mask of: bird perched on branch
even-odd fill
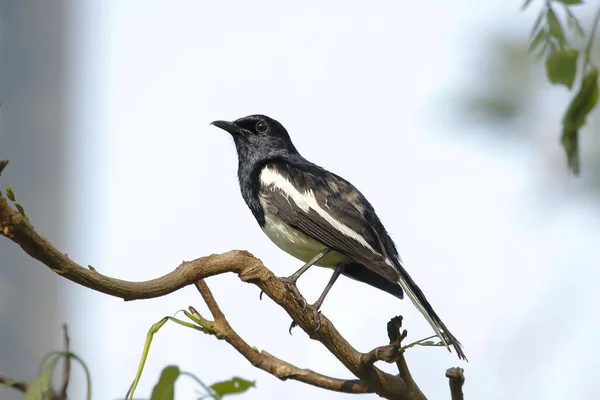
[[[252,115],[233,121],[215,121],[211,123],[232,135],[238,154],[238,175],[242,196],[265,234],[280,248],[306,264],[286,280],[292,284],[313,265],[332,268],[334,272],[322,294],[312,306],[318,323],[320,319],[318,311],[330,289],[340,274],[368,284],[402,299],[405,292],[432,327],[437,335],[449,350],[452,345],[460,359],[466,359],[460,342],[453,336],[429,303],[424,294],[407,272],[393,242],[368,201],[352,184],[340,177],[310,162],[300,155],[293,144],[286,129],[278,121],[263,115]]]

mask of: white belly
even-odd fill
[[[265,223],[263,230],[268,237],[280,248],[289,254],[305,262],[309,261],[325,248],[325,246],[303,233],[290,227],[276,216],[265,213]],[[333,250],[314,265],[333,268],[340,262],[348,259],[343,255]]]

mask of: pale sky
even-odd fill
[[[459,134],[460,124],[448,123],[448,88],[469,77],[467,60],[486,46],[488,35],[505,30],[525,37],[536,14],[523,14],[514,2],[429,1],[411,2],[327,2],[306,1],[292,5],[274,1],[86,1],[73,11],[73,75],[76,82],[70,97],[79,119],[73,120],[74,160],[80,218],[74,222],[72,258],[111,276],[140,281],[167,273],[184,260],[232,249],[248,249],[278,275],[288,276],[302,264],[281,251],[264,236],[240,195],[236,176],[237,160],[231,137],[208,124],[215,119],[234,119],[253,113],[267,114],[284,124],[302,155],[350,180],[368,197],[397,244],[407,268],[454,334],[463,342],[470,363],[463,363],[442,348],[415,348],[406,353],[410,369],[424,393],[431,399],[449,398],[446,367],[464,366],[468,399],[598,398],[600,385],[592,374],[600,365],[593,334],[600,325],[589,311],[600,299],[597,289],[600,229],[596,223],[599,212],[580,199],[546,204],[532,182],[539,172],[526,148]],[[135,374],[147,330],[156,321],[190,305],[208,312],[193,287],[159,299],[128,303],[73,286],[70,295],[72,348],[91,365],[95,399],[122,399]],[[136,397],[148,397],[162,367],[172,363],[210,383],[236,375],[258,382],[242,399],[340,399],[349,397],[295,382],[283,382],[253,367],[224,342],[169,323],[156,335]],[[229,275],[207,280],[232,325],[248,343],[302,367],[341,378],[353,376],[319,344],[298,329],[288,335],[289,317],[269,299],[258,301],[259,290]],[[410,341],[431,335],[429,325],[409,302],[341,277],[321,310],[356,348],[364,352],[387,342],[385,324],[394,315],[403,314]],[[331,272],[314,268],[302,277],[298,286],[309,302],[316,300]],[[178,399],[194,399],[194,384],[184,377],[177,387]],[[394,365],[381,368],[394,373]]]

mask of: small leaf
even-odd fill
[[[534,51],[544,39],[546,39],[548,35],[547,31],[545,29],[541,29],[536,35],[532,41],[531,42],[528,51],[530,53]]]
[[[29,386],[27,391],[24,396],[24,400],[52,400],[52,388],[51,383],[53,370],[56,364],[56,360],[60,357],[52,356],[50,361],[46,363],[41,370],[39,375]]]
[[[564,50],[551,53],[546,60],[546,70],[548,78],[552,84],[562,84],[571,89],[576,77],[577,67],[577,60],[579,52],[575,50]]]
[[[561,143],[565,151],[567,158],[567,165],[574,175],[578,176],[580,172],[580,160],[579,156],[578,135],[578,131],[574,131],[568,130],[563,128],[563,131],[561,137]]]
[[[20,203],[18,202],[14,202],[14,204],[19,212],[24,215],[25,214],[24,209]]]
[[[15,195],[13,191],[11,186],[10,185],[6,187],[6,192],[7,196],[10,200],[14,202],[15,200]]]
[[[586,123],[587,117],[597,104],[599,92],[598,87],[598,69],[593,66],[584,78],[579,91],[574,98],[568,108],[563,119],[563,130],[561,140],[562,145],[566,153],[568,165],[571,170],[575,175],[579,174],[580,165],[579,162],[578,139],[578,132]]]
[[[565,9],[567,14],[567,21],[569,28],[576,31],[576,32],[581,38],[585,37],[585,33],[578,20],[570,10],[567,6]]]
[[[576,5],[584,3],[581,1],[583,0],[554,0],[556,1],[566,5]]]
[[[175,383],[180,374],[180,370],[178,366],[171,365],[164,368],[161,373],[159,380],[154,387],[152,393],[150,400],[174,400],[175,387]]]
[[[535,57],[536,61],[539,61],[544,55],[548,47],[548,42],[546,41],[539,52]]]
[[[521,10],[525,10],[530,4],[532,0],[525,0],[524,4],[522,5]]]
[[[225,381],[214,383],[209,387],[220,397],[231,394],[241,393],[246,391],[251,387],[255,387],[255,381],[248,381],[238,377],[233,377],[232,379]]]
[[[538,30],[540,26],[542,21],[545,14],[544,12],[540,12],[540,13],[537,18],[535,23],[534,24],[530,34],[530,39],[535,36],[535,34]]]
[[[556,15],[550,6],[547,11],[547,16],[549,27],[549,32],[551,36],[556,38],[559,43],[562,46],[566,44],[566,40],[565,38],[563,29]]]

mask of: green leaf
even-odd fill
[[[530,4],[532,0],[525,0],[524,4],[522,6],[521,10],[525,10]]]
[[[24,400],[52,400],[52,389],[51,385],[52,373],[52,369],[48,369],[50,370],[45,371],[34,380],[29,386],[27,391],[24,396]]]
[[[52,400],[52,388],[51,384],[52,378],[52,374],[57,362],[60,358],[60,356],[51,353],[43,359],[38,377],[30,384],[24,396],[24,400]]]
[[[544,16],[545,14],[544,12],[540,12],[536,20],[530,33],[530,39],[535,36],[536,33],[540,27],[541,24]]]
[[[239,377],[233,377],[232,379],[225,381],[215,383],[210,386],[211,389],[215,391],[216,395],[220,397],[231,394],[241,393],[246,391],[251,387],[255,387],[255,381],[248,381],[243,379]]]
[[[18,202],[14,202],[14,204],[18,211],[23,215],[25,215],[24,209],[20,203]]]
[[[562,145],[566,153],[568,166],[575,175],[579,174],[580,167],[578,145],[578,132],[586,123],[587,117],[597,104],[599,92],[598,87],[598,69],[594,66],[586,75],[582,81],[581,87],[569,106],[563,120],[563,130],[561,140]]]
[[[567,15],[567,22],[570,29],[575,30],[577,34],[581,37],[585,37],[585,33],[578,20],[570,10],[567,6],[565,8]]]
[[[549,26],[549,32],[552,37],[556,38],[560,45],[562,46],[566,44],[566,40],[565,38],[563,29],[556,15],[550,6],[547,10],[547,18]]]
[[[7,196],[10,200],[14,202],[15,200],[15,195],[13,191],[11,186],[10,185],[6,187],[6,192]]]
[[[546,70],[548,78],[552,84],[562,84],[571,89],[576,77],[577,67],[577,61],[579,54],[579,52],[575,50],[563,50],[551,53],[546,60]]]
[[[548,42],[546,41],[539,52],[535,57],[536,61],[539,61],[544,55],[548,47]]]
[[[174,400],[175,387],[175,383],[180,374],[180,370],[178,366],[171,365],[164,368],[161,373],[159,380],[154,387],[152,393],[150,400]]]
[[[536,35],[531,42],[528,51],[530,53],[534,51],[540,44],[543,40],[547,38],[548,34],[546,30],[542,28]]]
[[[583,0],[554,0],[556,1],[563,4],[568,5],[576,5],[584,3],[581,1]]]

